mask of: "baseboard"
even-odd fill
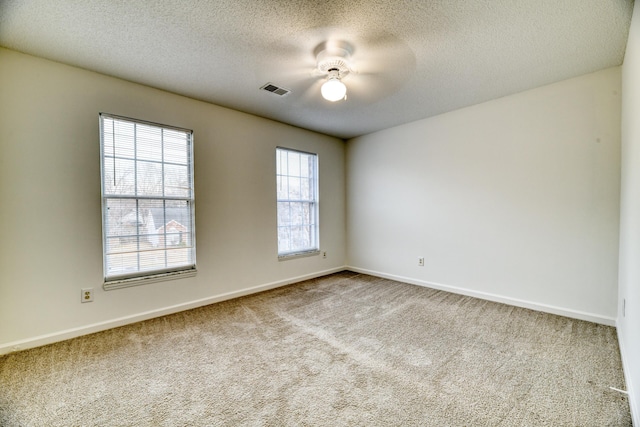
[[[347,268],[343,266],[335,268],[255,286],[206,298],[127,316],[48,334],[22,340],[0,344],[0,355],[54,343],[138,322],[216,303],[268,290],[346,270]]]
[[[629,376],[631,359],[627,356],[626,345],[620,334],[620,327],[617,330],[618,335],[618,339],[625,381],[626,389],[628,396],[633,425],[636,426],[640,426],[640,396],[635,395],[633,384]]]
[[[558,315],[610,326],[616,326],[616,319],[591,313],[574,310],[522,300],[484,292],[475,291],[463,288],[401,276],[349,266],[345,268],[351,271],[375,276],[426,287],[478,298],[491,301]]]

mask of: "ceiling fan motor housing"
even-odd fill
[[[350,46],[345,42],[335,42],[330,45],[329,43],[323,43],[316,48],[317,68],[322,74],[328,74],[332,71],[337,70],[340,78],[341,78],[348,74],[351,70],[349,62],[351,51]]]

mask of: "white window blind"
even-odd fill
[[[277,200],[278,255],[283,258],[298,255],[315,253],[319,252],[318,231],[318,188],[317,155],[284,148],[276,148]]]
[[[100,119],[104,263],[105,282],[156,275],[195,269],[194,191],[193,186],[193,138],[192,131],[101,113]]]

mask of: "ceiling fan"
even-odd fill
[[[314,28],[282,39],[272,51],[269,63],[262,64],[258,69],[261,77],[275,85],[286,88],[291,93],[286,97],[299,108],[325,108],[327,102],[348,105],[353,107],[371,104],[396,92],[411,76],[415,68],[415,55],[405,42],[390,34],[361,35],[349,29],[331,27],[327,28]]]
[[[326,80],[321,87],[321,94],[323,98],[331,102],[335,102],[341,100],[346,99],[347,93],[347,86],[341,81],[345,76],[353,71],[350,65],[350,57],[352,50],[351,46],[347,42],[341,41],[336,41],[332,42],[322,42],[314,51],[317,62],[317,72],[321,75],[326,75]]]

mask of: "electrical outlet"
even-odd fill
[[[325,258],[327,258],[327,253],[328,252],[324,251],[322,253],[323,258],[327,259]]]
[[[419,266],[423,267],[424,265],[424,259],[423,257],[419,257],[418,260],[418,266]]]
[[[93,301],[93,288],[84,288],[82,289],[81,290],[81,301],[82,303],[91,302]]]

